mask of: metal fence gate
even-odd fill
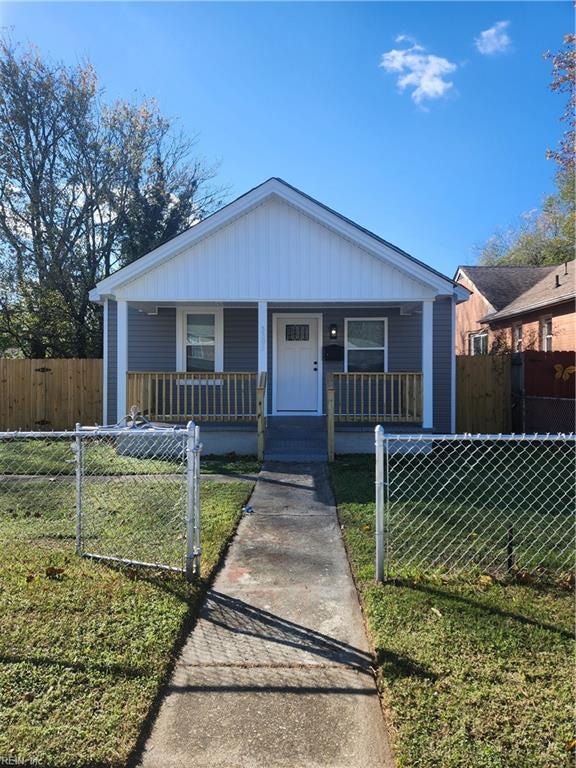
[[[472,576],[484,573],[497,577],[512,575],[535,579],[557,578],[573,572],[575,533],[575,439],[573,435],[507,435],[386,435],[381,427],[376,427],[376,571],[378,579],[437,574]]]
[[[200,454],[199,429],[191,422],[187,428],[83,428],[79,425],[71,432],[20,432],[0,433],[0,536],[16,546],[20,541],[48,547],[55,542],[70,541],[79,555],[115,562],[180,571],[190,580],[200,572]]]

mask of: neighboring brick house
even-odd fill
[[[468,302],[456,306],[456,354],[461,355],[485,354],[489,352],[504,351],[517,352],[530,349],[545,351],[571,351],[576,349],[575,272],[575,261],[555,266],[540,267],[524,266],[459,266],[454,279],[472,293]]]

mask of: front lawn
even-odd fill
[[[376,651],[380,686],[392,728],[398,765],[404,768],[559,768],[573,764],[573,754],[566,749],[572,737],[573,594],[560,586],[508,583],[477,573],[455,579],[445,576],[404,578],[381,585],[374,584],[374,457],[340,457],[332,466],[332,480],[347,549]]]
[[[76,470],[73,451],[74,439],[53,438],[47,433],[45,438],[13,438],[0,441],[0,475],[74,476]],[[165,439],[158,449],[159,454],[164,447],[166,458],[140,458],[120,454],[116,451],[114,438],[93,439],[88,436],[84,443],[84,455],[87,475],[173,474],[182,471],[182,464],[175,458],[176,448],[183,444],[172,442],[169,431]],[[241,475],[258,473],[261,465],[254,457],[237,456],[233,454],[225,456],[201,456],[201,474],[228,474]],[[139,444],[143,452],[146,444],[141,441]],[[134,440],[138,441],[138,432],[133,432]]]
[[[252,486],[245,482],[207,483],[202,485],[203,517],[202,583],[188,586],[180,575],[156,571],[115,568],[73,555],[73,483],[46,481],[38,494],[38,482],[23,485],[19,503],[10,505],[7,482],[2,487],[6,494],[0,506],[0,536],[3,556],[0,562],[0,753],[1,758],[53,768],[123,767],[137,746],[142,727],[178,650],[185,629],[190,626],[204,588],[232,534]],[[135,492],[133,508],[145,515],[149,495]],[[171,480],[157,481],[159,494],[165,494]],[[108,510],[120,486],[108,491]],[[128,517],[129,510],[120,506],[116,515]],[[129,496],[122,492],[122,504]]]

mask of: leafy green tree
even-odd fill
[[[556,150],[548,150],[548,157],[555,160],[562,175],[567,194],[574,198],[575,158],[576,134],[576,34],[569,34],[564,37],[564,47],[555,54],[547,52],[544,58],[552,62],[552,74],[551,91],[568,94],[564,113],[560,119],[567,126]]]
[[[479,260],[482,265],[529,265],[538,266],[554,265],[574,259],[574,235],[576,219],[575,196],[575,157],[576,135],[575,125],[576,105],[576,35],[567,35],[564,39],[564,47],[556,54],[546,53],[545,58],[552,61],[552,75],[551,90],[568,95],[565,111],[560,119],[567,126],[556,150],[548,150],[547,156],[557,163],[556,180],[557,192],[545,198],[541,211],[533,211],[523,215],[519,224],[506,230],[497,231],[480,249]]]
[[[72,67],[45,62],[34,48],[23,51],[5,40],[0,42],[0,343],[29,357],[98,356],[101,352],[101,318],[99,310],[89,301],[88,293],[97,281],[198,221],[218,204],[221,193],[209,186],[215,171],[190,158],[194,143],[175,133],[173,123],[162,116],[154,102],[105,104],[91,65]]]

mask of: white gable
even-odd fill
[[[439,292],[423,279],[410,274],[411,261],[405,256],[406,266],[402,269],[387,261],[386,257],[372,252],[276,196],[268,196],[264,201],[194,242],[184,245],[175,255],[152,266],[128,282],[120,283],[114,290],[115,298],[139,301],[311,301],[415,300],[430,297]]]

